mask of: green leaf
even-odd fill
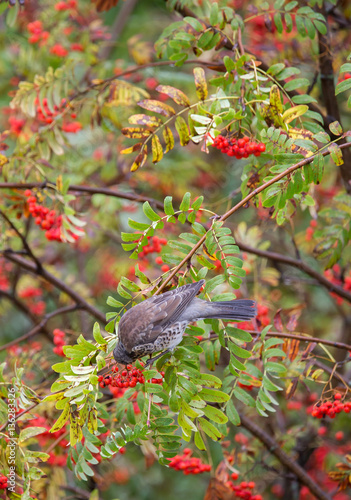
[[[228,345],[229,348],[232,353],[237,356],[241,358],[247,359],[251,357],[251,352],[244,349],[238,346],[233,342],[230,342]]]
[[[255,400],[249,395],[247,391],[246,391],[240,387],[234,387],[233,392],[234,396],[244,404],[247,406],[255,407]]]
[[[287,92],[298,89],[299,88],[304,87],[309,85],[309,80],[305,78],[296,78],[298,79],[294,79],[288,82],[284,85],[284,88]]]
[[[218,11],[219,11],[217,2],[213,2],[211,6],[210,17],[210,24],[213,26],[217,25],[219,22],[219,18]]]
[[[222,435],[221,434],[220,432],[215,426],[205,419],[201,417],[201,418],[198,419],[200,425],[203,430],[211,439],[216,441],[216,440],[220,439]]]
[[[186,192],[183,197],[182,201],[179,208],[180,208],[181,211],[188,211],[190,207],[190,202],[191,194],[188,192]]]
[[[198,19],[191,17],[184,17],[184,22],[188,23],[195,31],[200,32],[204,30],[204,26]]]
[[[112,307],[119,308],[124,307],[124,304],[122,302],[118,301],[114,298],[111,296],[109,296],[106,301],[107,305],[108,305]]]
[[[224,424],[228,421],[228,417],[220,410],[212,406],[206,406],[203,410],[204,413],[207,418],[219,424]]]
[[[47,431],[47,429],[43,427],[27,427],[21,431],[19,436],[18,438],[18,442],[21,443],[31,438],[40,434],[42,434]]]
[[[252,341],[252,337],[251,334],[244,330],[241,330],[241,329],[229,326],[227,326],[226,329],[227,334],[234,337],[239,340],[246,342],[250,342]]]
[[[228,401],[229,397],[229,395],[221,391],[217,390],[204,388],[199,393],[200,398],[204,400],[204,401],[222,403]]]
[[[164,200],[164,211],[166,215],[173,215],[175,212],[172,203],[172,198],[171,196],[167,196]]]
[[[200,432],[196,432],[194,435],[194,443],[196,447],[200,450],[206,450],[206,448]]]
[[[161,218],[151,207],[149,202],[147,200],[143,205],[143,211],[147,218],[148,218],[152,221],[159,221]]]
[[[226,413],[230,421],[236,426],[240,425],[240,417],[236,409],[232,400],[229,400],[226,407]]]
[[[93,331],[93,335],[96,342],[101,345],[106,345],[107,343],[107,342],[103,337],[101,334],[99,325],[96,321],[94,324]]]

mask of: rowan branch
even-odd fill
[[[81,186],[77,185],[71,185],[67,191],[74,192],[87,193],[91,195],[96,194],[102,194],[107,196],[114,197],[141,203],[148,201],[152,205],[159,209],[163,210],[163,203],[147,196],[124,192],[102,187]],[[56,188],[55,183],[45,182],[37,182],[19,183],[13,182],[11,183],[0,183],[0,189],[30,189],[37,188],[42,189],[46,188],[55,190]]]
[[[41,321],[28,332],[20,337],[11,341],[4,345],[0,346],[0,352],[9,348],[10,347],[30,338],[41,331],[50,319],[58,315],[65,314],[73,311],[82,308],[81,306],[76,304],[77,305],[72,305],[60,308],[50,313],[45,315]]]
[[[38,270],[39,271],[42,265],[35,255],[34,255],[25,238],[13,223],[2,210],[0,210],[0,214],[3,218],[14,231],[21,240],[24,248],[29,257],[36,263],[36,266]]]
[[[257,249],[246,244],[241,242],[236,241],[237,246],[243,251],[265,258],[269,259],[276,262],[280,262],[287,265],[298,268],[305,273],[312,277],[330,291],[334,293],[348,301],[351,302],[351,293],[344,289],[342,287],[331,282],[325,277],[319,273],[314,269],[301,260],[300,260],[274,252]]]
[[[302,341],[307,342],[313,342],[344,350],[351,351],[351,345],[345,344],[345,343],[330,341],[332,340],[321,339],[317,337],[312,337],[307,334],[298,334],[279,332],[267,332],[264,336],[269,337],[285,338],[289,339]],[[253,336],[262,334],[254,330],[245,330]],[[210,339],[217,339],[219,335],[211,335]]]
[[[14,253],[7,251],[3,251],[2,254],[6,259],[17,264],[27,271],[40,276],[46,281],[50,283],[70,297],[71,297],[80,308],[85,310],[101,322],[105,324],[105,315],[91,304],[88,303],[84,298],[68,285],[45,269],[43,265],[39,271],[34,264]]]
[[[274,455],[280,462],[282,464],[294,474],[303,485],[307,486],[312,494],[319,500],[331,500],[331,498],[308,474],[301,466],[282,450],[281,445],[271,436],[249,418],[241,413],[240,414],[241,425],[249,431],[254,436],[261,441],[270,453]]]

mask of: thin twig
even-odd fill
[[[45,325],[47,324],[50,319],[58,315],[65,314],[81,308],[83,307],[75,303],[75,305],[66,306],[56,310],[44,316],[44,318],[34,327],[28,332],[20,337],[17,338],[4,345],[0,346],[0,352],[9,348],[10,347],[30,338],[42,330]]]
[[[124,192],[102,187],[81,186],[77,185],[72,185],[68,188],[70,192],[78,192],[92,194],[102,194],[108,196],[124,199],[140,203],[147,201],[153,206],[159,209],[163,210],[163,203],[147,196]],[[40,188],[38,189],[48,188],[55,189],[55,185],[48,182],[44,182],[42,183],[38,182],[18,183],[15,182],[11,183],[0,183],[0,189],[27,189]]]
[[[334,293],[350,302],[351,302],[351,293],[344,289],[340,286],[333,283],[314,269],[301,260],[295,259],[291,257],[281,254],[264,250],[257,249],[236,240],[236,244],[242,251],[257,255],[271,260],[276,262],[280,262],[287,265],[295,267],[299,269],[312,277],[329,290],[329,291]]]
[[[6,259],[19,265],[24,269],[30,272],[40,276],[45,280],[53,285],[57,288],[62,291],[73,299],[80,308],[84,309],[97,319],[103,323],[105,323],[105,315],[91,304],[86,301],[83,297],[68,285],[64,282],[52,274],[43,267],[39,271],[34,264],[16,254],[6,251],[1,253]]]
[[[26,251],[28,255],[36,264],[38,271],[40,270],[42,265],[35,255],[33,253],[31,249],[28,244],[27,240],[26,239],[17,228],[13,223],[2,210],[0,210],[0,214],[3,218],[10,226],[15,232],[21,240],[24,248]]]
[[[351,345],[339,342],[308,336],[308,334],[298,334],[279,332],[269,332],[264,335],[270,337],[285,338],[289,339],[302,341],[307,342],[314,342],[320,344],[327,345],[331,347],[351,351]],[[261,333],[254,330],[244,330],[253,335],[260,335]],[[219,335],[211,335],[210,339],[217,339]],[[207,340],[206,338],[203,340]]]

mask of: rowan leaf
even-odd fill
[[[156,87],[156,91],[167,95],[177,104],[185,107],[190,105],[190,103],[189,99],[185,93],[178,89],[168,85],[159,85]]]
[[[173,134],[170,128],[166,126],[163,129],[163,136],[165,143],[166,147],[165,149],[165,153],[173,149],[175,143]]]
[[[176,114],[175,109],[170,106],[169,105],[157,100],[149,99],[145,99],[143,100],[142,100],[137,103],[139,106],[152,112],[161,114],[164,116],[168,117]]]
[[[151,135],[152,131],[141,127],[123,127],[121,131],[125,136],[129,138],[136,139],[145,138]]]
[[[152,159],[153,163],[158,163],[163,157],[163,151],[161,143],[157,135],[155,133],[152,138],[152,143],[151,147],[152,153]]]
[[[187,124],[184,119],[180,116],[179,115],[176,119],[175,123],[175,127],[179,135],[181,147],[187,145],[190,139],[189,130]]]
[[[194,76],[196,91],[197,95],[200,100],[204,100],[208,97],[208,92],[204,69],[199,67],[198,68],[194,68],[193,72]]]

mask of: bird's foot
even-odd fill
[[[150,366],[157,360],[166,354],[172,351],[170,350],[169,349],[164,351],[158,355],[147,360],[145,364],[145,369],[148,366]]]

